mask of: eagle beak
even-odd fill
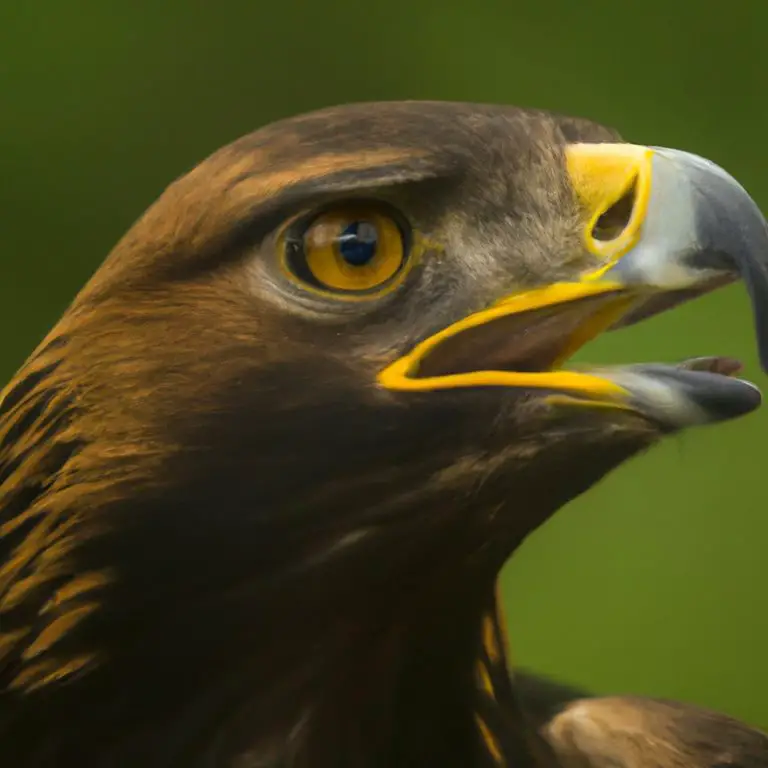
[[[583,403],[670,414],[673,421],[691,423],[729,418],[752,410],[760,404],[760,393],[753,385],[718,373],[718,358],[711,358],[712,365],[638,366],[588,371],[564,370],[560,367],[583,345],[603,331],[640,320],[741,277],[750,295],[762,368],[768,372],[768,225],[754,201],[734,178],[710,161],[683,151],[626,144],[573,144],[565,149],[565,167],[576,196],[586,213],[583,242],[597,264],[571,282],[560,282],[504,296],[490,307],[467,316],[427,338],[379,373],[379,385],[392,390],[425,391],[453,388],[498,386],[546,390]]]

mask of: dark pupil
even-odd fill
[[[378,239],[376,227],[372,223],[364,221],[356,221],[348,225],[340,234],[338,245],[340,256],[349,264],[355,266],[362,266],[370,262],[375,257]]]

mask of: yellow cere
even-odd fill
[[[588,214],[584,235],[584,242],[589,251],[607,262],[595,274],[596,278],[638,242],[647,211],[651,185],[653,149],[639,145],[606,143],[602,144],[570,144],[565,151],[566,167],[573,189]]]
[[[403,239],[400,229],[394,221],[378,211],[352,210],[334,210],[321,215],[311,224],[304,236],[304,257],[307,268],[315,280],[323,287],[336,291],[369,291],[388,282],[401,269],[405,257]]]

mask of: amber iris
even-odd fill
[[[287,237],[286,242],[289,269],[298,277],[321,289],[338,292],[370,292],[385,286],[403,267],[405,260],[404,238],[400,227],[388,214],[370,207],[350,207],[326,211],[315,217],[303,231]]]

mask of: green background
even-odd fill
[[[418,98],[515,103],[583,115],[614,125],[632,141],[684,148],[711,158],[737,176],[768,210],[768,102],[766,98],[768,3],[762,0],[721,3],[651,0],[636,4],[551,0],[544,2],[366,2],[149,0],[110,2],[0,0],[0,287],[0,377],[9,377],[121,234],[170,181],[220,145],[273,119],[333,103],[373,99]],[[764,490],[768,475],[768,409],[738,422],[687,433],[626,466],[535,534],[506,569],[505,586],[516,661],[600,691],[625,691],[677,697],[716,707],[768,728],[768,685],[766,595],[768,528]],[[749,307],[738,285],[636,328],[608,336],[589,346],[588,359],[600,361],[671,359],[713,352],[745,359],[749,378],[768,384],[757,366]]]

